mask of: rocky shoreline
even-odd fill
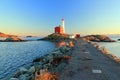
[[[44,80],[58,80],[58,78],[57,74],[61,72],[64,67],[68,64],[68,60],[71,58],[72,50],[74,47],[74,42],[70,41],[65,43],[67,44],[62,46],[63,47],[57,48],[50,53],[44,56],[36,58],[37,59],[34,59],[32,64],[30,68],[26,68],[22,67],[16,72],[15,73],[11,78],[7,79],[8,80],[38,80],[36,79]],[[46,76],[47,76],[47,78],[47,79],[45,79],[46,77],[44,78],[42,77]],[[51,79],[48,79],[49,77]]]
[[[71,59],[72,51],[74,48],[74,46],[76,43],[74,40],[70,41],[71,40],[67,40],[66,43],[67,44],[59,48],[57,48],[50,53],[44,56],[36,58],[35,60],[34,58],[32,65],[28,68],[21,67],[23,68],[21,68],[16,72],[15,73],[11,78],[7,79],[8,80],[40,80],[38,79],[43,80],[59,80],[59,75],[57,74],[61,74],[64,69],[65,66],[69,64],[69,59]],[[105,56],[106,56],[112,60],[117,63],[120,63],[120,59],[114,55],[110,54],[108,50],[106,48],[102,47],[95,42],[87,40],[87,41],[86,43],[86,39],[85,42],[86,44],[90,44],[98,50],[97,53],[99,53],[99,52],[103,54]]]
[[[111,39],[108,37],[104,35],[87,35],[89,36],[85,36],[81,39],[88,41],[86,40],[97,42],[116,42],[116,41]]]
[[[21,39],[16,36],[11,36],[13,37],[6,37],[6,39],[2,40],[0,40],[0,42],[25,42],[26,40]]]
[[[98,44],[94,42],[90,41],[87,42],[92,45],[96,48],[97,48],[97,50],[101,52],[106,56],[114,61],[118,63],[120,63],[120,59],[116,56],[112,54],[110,54],[108,50],[104,47],[102,47]]]

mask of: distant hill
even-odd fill
[[[6,37],[4,38],[9,37],[18,37],[14,35],[11,35],[0,32],[0,37],[4,37],[2,38]]]

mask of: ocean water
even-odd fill
[[[50,52],[55,48],[55,44],[51,42],[43,41],[29,41],[27,42],[0,42],[0,80],[3,78],[4,78],[12,74],[21,67],[23,67],[30,66],[34,58],[35,59],[37,57],[42,56],[49,53]]]
[[[119,58],[120,58],[120,41],[117,40],[120,39],[120,35],[106,35],[108,36],[112,39],[118,41],[116,42],[111,42],[113,43],[109,42],[102,42],[98,43],[99,45],[104,47],[108,50],[110,54],[114,54],[115,55]]]

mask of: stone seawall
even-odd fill
[[[63,47],[57,48],[50,53],[44,56],[36,58],[37,59],[34,59],[32,64],[30,68],[20,67],[22,68],[18,69],[19,70],[15,72],[11,78],[7,79],[8,80],[52,80],[50,79],[54,80],[53,79],[57,80],[58,76],[57,78],[57,73],[61,72],[62,69],[68,64],[68,60],[71,58],[72,50],[74,46],[74,43],[71,41],[70,41],[66,43],[66,45],[61,46]]]

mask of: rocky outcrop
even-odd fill
[[[116,41],[111,39],[108,37],[104,35],[89,35],[84,37],[81,39],[86,40],[98,42],[116,42]]]
[[[1,32],[0,33],[0,37],[6,37],[4,38],[9,37],[17,37],[14,35],[5,34]]]
[[[6,38],[4,40],[0,40],[0,42],[17,42],[26,41],[24,40],[23,40],[14,35],[5,34],[0,32],[0,37],[2,38]]]
[[[67,34],[60,34],[55,33],[51,34],[41,39],[38,40],[45,40],[57,42],[69,39],[69,35]]]
[[[22,42],[26,40],[23,40],[15,36],[13,37],[9,37],[4,40],[1,40],[1,42]]]

